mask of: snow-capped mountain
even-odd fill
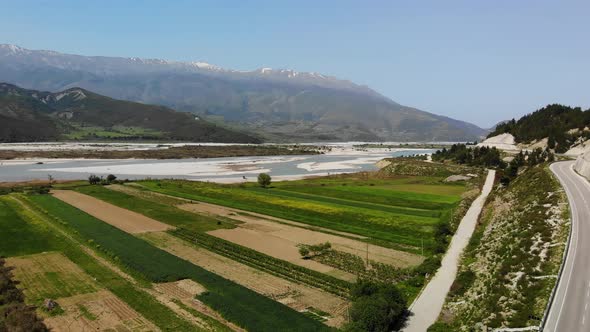
[[[165,105],[180,111],[193,112],[201,117],[242,126],[266,134],[273,140],[417,140],[444,140],[449,141],[472,140],[485,133],[482,129],[470,124],[400,105],[365,86],[318,73],[281,69],[262,68],[249,71],[225,69],[203,61],[184,62],[130,57],[82,56],[43,50],[29,50],[14,45],[0,44],[0,80],[27,88],[54,92],[79,87],[111,97],[145,103]]]

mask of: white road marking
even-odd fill
[[[561,316],[565,302],[565,297],[566,297],[573,272],[573,264],[572,260],[574,260],[577,247],[578,239],[578,234],[577,230],[578,222],[571,224],[575,234],[575,245],[570,244],[570,249],[574,249],[568,252],[568,256],[566,258],[566,266],[569,262],[569,275],[567,280],[564,294],[560,308],[557,317],[555,326],[557,331],[559,325]],[[570,209],[572,216],[572,223],[574,219],[573,215],[575,210],[574,196],[571,193],[568,187],[564,185],[565,181],[556,171],[555,173],[562,184],[562,186],[566,192],[566,194],[570,203]],[[559,168],[558,164],[554,164],[556,169]],[[560,283],[559,288],[564,284]]]

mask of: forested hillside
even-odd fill
[[[88,139],[97,140],[101,139],[114,140],[175,140],[205,142],[258,143],[259,139],[250,135],[212,124],[188,113],[179,112],[163,106],[150,105],[113,99],[79,88],[72,88],[61,92],[55,93],[24,89],[7,83],[0,83],[0,142],[42,141],[66,139],[81,140]]]
[[[583,130],[590,125],[590,110],[583,111],[580,107],[573,107],[556,104],[551,104],[532,113],[528,114],[517,120],[514,119],[500,124],[487,136],[490,137],[505,133],[509,133],[513,135],[518,143],[526,143],[536,140],[540,140],[547,137],[549,148],[554,148],[559,152],[564,152],[580,137],[590,138],[590,131]]]

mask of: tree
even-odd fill
[[[107,177],[107,181],[110,183],[114,182],[117,178],[115,175],[111,174],[110,173]]]
[[[93,174],[89,176],[88,180],[91,185],[94,185],[100,183],[101,179],[97,176]]]
[[[265,188],[269,186],[271,183],[271,177],[269,174],[265,173],[260,173],[258,176],[258,181],[259,185]]]
[[[351,322],[346,326],[346,330],[351,331],[367,331],[384,332],[398,329],[403,322],[407,311],[407,302],[404,296],[394,284],[383,284],[361,280],[351,289],[352,306],[350,310],[350,314]]]

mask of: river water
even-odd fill
[[[429,153],[434,151],[421,149],[411,150],[394,150],[384,151],[345,151],[321,155],[244,157],[167,160],[141,160],[135,159],[113,160],[89,160],[41,159],[0,161],[0,182],[25,181],[40,179],[47,179],[50,174],[56,180],[68,180],[85,179],[92,174],[103,176],[114,174],[120,179],[173,178],[220,182],[227,182],[254,181],[259,173],[265,172],[271,174],[274,180],[295,179],[304,177],[371,170],[377,170],[375,163],[384,158]]]

